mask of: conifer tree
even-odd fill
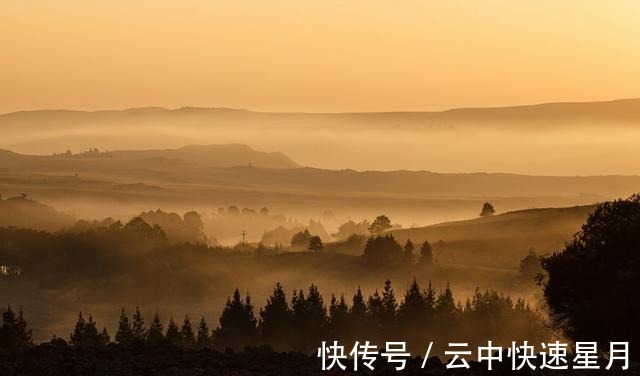
[[[192,326],[188,316],[185,316],[181,330],[181,334],[183,346],[187,347],[191,347],[195,345],[195,341],[196,341]]]
[[[87,324],[82,312],[79,312],[78,319],[73,332],[70,337],[70,342],[72,346],[77,347],[81,347],[84,345],[83,341],[85,336],[84,336]]]
[[[163,326],[161,322],[157,313],[156,313],[146,335],[146,342],[151,345],[159,345],[163,342],[164,338],[164,331]]]
[[[435,310],[437,296],[436,295],[436,290],[434,289],[431,281],[429,281],[427,290],[424,293],[425,297],[425,301],[427,309],[430,313],[434,312]]]
[[[251,300],[248,294],[244,302],[242,299],[238,289],[233,293],[233,298],[229,298],[220,319],[220,323],[214,334],[214,344],[219,348],[223,348],[242,349],[246,346],[254,344],[257,340],[257,321],[254,315]]]
[[[395,296],[394,291],[391,285],[391,281],[387,279],[385,283],[382,295],[382,308],[381,317],[383,325],[387,325],[390,326],[394,323],[396,314],[397,302]]]
[[[425,240],[421,247],[420,251],[421,255],[419,262],[424,265],[432,265],[433,263],[433,255],[432,248],[430,244],[427,240]]]
[[[407,264],[413,264],[415,258],[414,253],[414,247],[415,249],[413,242],[409,239],[408,238],[403,248],[403,257],[404,259]]]
[[[111,339],[110,335],[109,335],[106,327],[103,327],[103,329],[101,333],[100,332],[99,344],[100,342],[100,347],[103,347],[110,343]]]
[[[143,317],[138,307],[137,306],[135,312],[133,316],[132,329],[132,336],[133,342],[140,344],[146,340],[146,331]]]
[[[330,303],[328,323],[329,331],[332,338],[340,339],[344,339],[346,334],[349,332],[349,309],[346,303],[343,294],[338,301],[332,293],[332,297]]]
[[[290,327],[292,319],[292,313],[287,302],[285,292],[280,283],[277,283],[272,294],[267,300],[265,307],[260,310],[260,316],[259,329],[263,343],[270,344],[275,350],[284,350],[287,344],[290,331]]]
[[[178,346],[182,344],[182,336],[178,327],[173,317],[171,317],[168,325],[165,337],[166,341],[169,345]]]
[[[367,308],[367,314],[378,326],[382,325],[383,305],[382,298],[377,289],[376,289],[372,295],[368,297]]]
[[[9,305],[2,316],[3,320],[2,326],[0,326],[0,352],[4,351],[9,352],[19,352],[27,349],[33,346],[31,331],[27,329],[27,324],[21,307],[17,318]]]
[[[357,321],[364,321],[365,319],[367,307],[360,287],[359,286],[352,300],[352,305],[350,309],[350,313],[352,318],[352,321],[356,322]]]
[[[327,315],[326,307],[324,306],[323,299],[318,290],[317,286],[311,283],[306,298],[303,291],[294,292],[291,305],[293,313],[293,332],[295,337],[292,342],[294,343],[294,350],[305,352],[309,352],[314,345],[320,341],[323,333],[324,326],[326,325]]]
[[[116,343],[120,344],[124,346],[128,346],[131,345],[134,337],[128,317],[123,306],[121,313],[119,321],[118,328],[115,338]]]
[[[105,346],[110,340],[109,336],[105,329],[103,333],[99,333],[97,329],[96,323],[93,319],[91,314],[86,321],[81,311],[78,316],[78,320],[73,332],[70,337],[70,342],[72,346],[81,349],[100,348]]]
[[[422,320],[426,317],[429,312],[429,310],[426,297],[421,290],[415,278],[414,278],[412,283],[406,292],[403,300],[398,310],[398,318],[406,324],[410,323],[412,325],[420,325]]]
[[[196,346],[200,348],[208,348],[211,344],[211,337],[209,328],[207,324],[204,316],[202,316],[198,326],[198,329],[196,341]]]
[[[441,292],[438,296],[435,308],[437,313],[442,317],[446,317],[453,318],[456,314],[457,310],[453,294],[448,283],[445,290]]]

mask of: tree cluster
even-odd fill
[[[575,340],[590,340],[605,345],[612,341],[628,341],[636,344],[640,339],[640,324],[637,319],[640,314],[640,301],[636,298],[640,284],[640,195],[633,195],[628,199],[602,203],[590,214],[581,229],[562,251],[542,258],[542,265],[547,274],[543,282],[545,299],[551,311],[553,320],[556,327],[564,330],[569,337]],[[632,358],[638,359],[638,352],[632,353]]]
[[[9,305],[6,310],[2,314],[2,325],[0,328],[0,353],[7,352],[21,352],[33,346],[31,330],[27,329],[27,324],[24,318],[23,311],[21,308],[16,316],[15,313]]]
[[[538,341],[547,335],[539,315],[521,299],[515,300],[494,291],[477,291],[464,304],[456,301],[449,286],[437,292],[430,283],[424,291],[415,280],[405,291],[402,298],[397,297],[390,281],[386,280],[381,291],[377,290],[367,297],[358,289],[348,303],[344,295],[337,297],[333,294],[327,305],[317,286],[312,283],[307,290],[294,290],[289,301],[281,284],[277,285],[256,318],[252,301],[248,294],[243,298],[237,289],[228,300],[215,329],[210,330],[203,316],[195,329],[187,316],[180,327],[171,317],[166,328],[156,313],[147,327],[141,311],[137,307],[131,319],[122,308],[114,342],[124,347],[149,346],[155,347],[170,346],[185,348],[207,348],[243,350],[247,346],[268,345],[278,351],[313,352],[322,340],[349,343],[368,341],[381,343],[391,340],[403,340],[415,349],[422,349],[426,340],[444,344],[457,340],[480,344],[490,339],[497,344],[520,340]],[[67,344],[77,349],[101,349],[112,341],[105,327],[101,332],[90,314],[87,319],[81,312]],[[10,308],[4,315],[4,323],[0,331],[1,349],[8,351],[17,351],[31,346],[31,337],[21,312],[16,319]],[[67,343],[54,337],[53,343]]]

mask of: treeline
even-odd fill
[[[406,290],[401,300],[397,298],[391,283],[388,279],[382,290],[365,297],[359,288],[348,303],[344,295],[331,297],[327,305],[316,285],[312,284],[307,290],[294,290],[289,300],[281,284],[277,284],[264,307],[257,312],[249,295],[243,297],[237,289],[228,300],[215,329],[210,330],[205,318],[201,318],[195,328],[187,316],[179,325],[172,317],[165,327],[156,313],[148,326],[137,307],[131,319],[123,308],[113,342],[125,346],[178,346],[186,348],[208,348],[241,350],[248,346],[268,345],[278,351],[295,351],[307,353],[314,351],[322,340],[337,340],[349,345],[356,341],[380,343],[391,340],[408,342],[409,349],[423,349],[425,343],[433,341],[440,347],[452,341],[486,344],[487,339],[506,346],[513,341],[527,340],[533,342],[547,339],[548,333],[540,315],[522,299],[514,300],[495,291],[477,291],[464,303],[456,302],[450,287],[437,292],[430,282],[424,291],[415,280]],[[100,330],[90,314],[87,319],[81,312],[68,342],[59,338],[53,338],[54,343],[68,345],[78,348],[102,348],[113,341],[106,328]],[[30,335],[21,311],[18,320],[10,310],[3,315],[4,322],[0,334],[0,343],[4,351],[24,349],[30,345]]]

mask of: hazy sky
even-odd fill
[[[3,0],[0,6],[0,112],[45,108],[97,109],[148,106],[225,106],[262,110],[343,111],[425,110],[467,106],[486,106],[557,101],[597,100],[640,96],[640,1],[542,0],[529,1],[497,0],[467,1],[401,1],[185,0],[103,0]]]

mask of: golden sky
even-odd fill
[[[273,111],[358,111],[429,110],[473,106],[495,106],[541,102],[598,100],[640,96],[640,1],[546,0],[524,1],[502,0],[457,1],[399,0],[335,1],[251,0],[102,0],[3,0],[0,6],[0,112],[46,108],[101,109],[148,106],[221,106]]]

